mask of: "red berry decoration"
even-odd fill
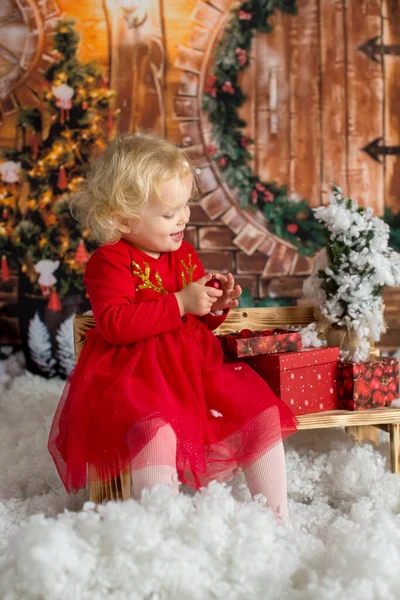
[[[397,386],[395,381],[393,380],[388,383],[388,391],[391,392],[396,393],[397,391]]]
[[[383,374],[383,370],[380,366],[376,366],[378,367],[375,367],[373,373],[374,377],[381,378]]]
[[[358,376],[360,373],[360,366],[356,364],[354,364],[353,369],[353,373],[354,377],[358,377]]]

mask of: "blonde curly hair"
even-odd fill
[[[193,167],[185,153],[175,145],[150,133],[137,133],[135,134],[122,134],[111,143],[102,155],[95,160],[89,173],[84,187],[74,198],[71,203],[71,212],[75,219],[88,229],[100,244],[115,243],[121,238],[121,233],[118,229],[117,222],[133,219],[142,215],[154,195],[162,199],[159,189],[162,180],[183,178],[193,172]]]

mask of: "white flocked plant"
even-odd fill
[[[339,187],[334,186],[329,205],[315,208],[315,216],[323,225],[327,240],[326,247],[316,256],[314,272],[305,280],[303,288],[305,296],[312,300],[326,319],[333,325],[346,328],[350,332],[354,333],[357,341],[353,350],[342,353],[342,359],[355,362],[368,360],[371,339],[377,343],[386,329],[384,324],[382,293],[385,286],[400,286],[400,255],[388,247],[389,235],[389,226],[373,214],[372,208],[359,207],[356,201],[344,197]]]

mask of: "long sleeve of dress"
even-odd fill
[[[119,244],[102,247],[96,251],[87,264],[84,281],[89,297],[97,326],[102,336],[110,343],[116,345],[131,344],[182,326],[180,311],[176,298],[174,294],[162,295],[159,299],[135,304],[135,285],[131,270],[131,258],[125,247]]]

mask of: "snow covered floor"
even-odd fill
[[[368,444],[355,445],[342,430],[300,432],[286,445],[291,519],[291,526],[277,526],[269,512],[252,502],[241,477],[236,478],[229,487],[216,484],[193,496],[185,492],[173,498],[165,487],[154,490],[141,505],[131,501],[122,504],[110,503],[97,509],[87,503],[85,493],[69,498],[65,493],[46,448],[48,430],[63,384],[55,380],[47,381],[22,371],[22,367],[12,357],[0,365],[0,599],[5,600],[204,600],[221,598],[225,600],[260,599],[363,600],[400,599],[400,476],[389,473],[389,447],[385,437],[378,451]]]

